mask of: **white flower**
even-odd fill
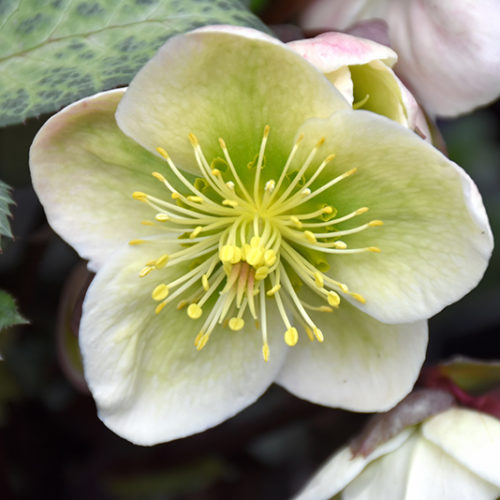
[[[355,111],[323,74],[285,45],[250,28],[210,27],[170,39],[134,79],[128,89],[102,93],[69,106],[47,122],[36,137],[30,155],[33,182],[53,228],[77,249],[97,273],[84,302],[80,338],[86,377],[102,419],[112,430],[136,443],[151,444],[191,434],[221,422],[254,402],[274,380],[298,396],[318,403],[363,411],[388,409],[410,391],[423,361],[427,340],[426,319],[473,288],[485,270],[492,246],[491,233],[479,194],[468,175],[412,132],[388,119],[366,111]]]
[[[430,418],[418,425],[406,429],[365,457],[360,455],[353,457],[349,447],[342,448],[320,469],[295,500],[319,500],[331,498],[346,500],[422,500],[495,500],[500,494],[500,421],[493,417],[472,410],[452,408]]]

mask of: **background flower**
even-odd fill
[[[302,21],[304,27],[311,29],[326,29],[347,30],[358,22],[374,19],[382,19],[387,23],[390,43],[399,56],[396,70],[429,114],[441,116],[454,116],[490,102],[498,97],[500,85],[500,58],[498,48],[500,44],[500,4],[494,0],[454,0],[446,1],[424,0],[354,0],[347,2],[336,0],[316,0],[305,13]],[[355,31],[360,35],[361,29]]]

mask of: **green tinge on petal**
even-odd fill
[[[161,238],[116,252],[99,271],[86,296],[80,332],[80,342],[88,385],[96,401],[100,417],[107,426],[121,436],[137,444],[149,445],[174,439],[198,432],[221,422],[255,401],[272,382],[284,359],[286,347],[279,335],[269,339],[270,358],[267,363],[263,361],[261,353],[262,343],[261,335],[250,320],[242,331],[235,332],[221,326],[215,329],[205,347],[198,353],[193,342],[208,312],[196,321],[188,318],[185,310],[175,309],[180,299],[167,306],[158,314],[154,313],[156,303],[151,298],[152,290],[160,283],[166,283],[187,273],[190,265],[168,267],[153,271],[143,278],[138,278],[138,273],[147,261],[180,249]],[[269,329],[277,328],[271,316]]]
[[[226,143],[235,165],[243,178],[250,175],[247,165],[258,154],[264,128],[267,124],[271,129],[266,156],[265,170],[276,176],[284,164],[290,150],[297,130],[310,117],[326,117],[338,110],[347,108],[348,104],[324,76],[300,56],[276,40],[264,39],[251,29],[241,29],[237,32],[221,29],[201,30],[171,38],[135,77],[118,109],[117,120],[123,131],[151,151],[160,146],[165,148],[179,167],[194,172],[198,171],[188,136],[191,132],[196,135],[209,161],[222,154],[217,140],[221,136]]]
[[[426,438],[442,449],[454,459],[486,481],[487,481],[499,488],[497,496],[500,492],[500,472],[499,463],[500,441],[500,421],[494,417],[471,410],[460,408],[455,408],[435,416],[424,423],[422,427],[422,433]]]
[[[105,260],[115,249],[126,241],[157,233],[158,228],[141,225],[141,220],[151,218],[154,212],[144,204],[132,199],[132,193],[137,190],[164,197],[168,192],[151,175],[152,171],[163,170],[165,163],[145,150],[123,134],[117,126],[114,117],[115,110],[125,91],[121,89],[98,94],[82,100],[67,107],[46,122],[37,135],[30,151],[30,164],[34,187],[43,205],[51,226],[85,258],[90,260],[90,267],[95,270],[101,266]]]
[[[402,98],[401,90],[393,71],[387,66],[379,61],[374,61],[364,65],[350,66],[354,92],[354,104],[361,103],[366,99],[366,101],[361,108],[387,117],[405,126],[408,126],[408,116]]]
[[[322,186],[332,179],[355,168],[356,172],[325,191],[308,203],[317,205],[328,204],[336,208],[340,217],[367,206],[369,211],[335,227],[340,230],[353,228],[373,220],[382,220],[383,226],[369,228],[342,238],[350,249],[378,247],[381,253],[329,254],[330,276],[346,284],[351,291],[362,294],[367,304],[361,304],[346,295],[346,299],[380,321],[391,323],[411,322],[431,316],[472,289],[483,275],[492,249],[492,235],[480,196],[475,185],[465,172],[411,132],[389,120],[371,113],[358,111],[336,113],[326,120],[311,120],[301,129],[306,135],[301,145],[305,154],[320,137],[327,138],[321,148],[321,158],[333,153],[335,157],[318,178],[312,189]]]
[[[325,337],[322,343],[310,342],[305,335],[300,338],[298,345],[291,349],[284,366],[277,379],[278,383],[297,396],[319,404],[343,408],[356,411],[382,411],[391,408],[411,390],[424,360],[427,342],[427,324],[423,321],[410,324],[390,325],[382,324],[343,300],[337,309],[330,313],[317,313],[311,316]],[[314,303],[314,297],[309,297],[307,302]]]

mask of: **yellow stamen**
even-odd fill
[[[229,320],[229,328],[234,331],[238,331],[242,329],[245,323],[243,319],[239,317],[234,317]]]
[[[296,345],[298,341],[298,333],[296,328],[295,327],[291,327],[286,330],[286,331],[284,335],[284,339],[287,345],[292,346]]]
[[[187,312],[188,316],[192,319],[197,319],[201,317],[202,313],[203,312],[201,307],[197,304],[195,303],[191,303],[193,304],[190,304],[187,310]]]
[[[161,301],[165,299],[168,295],[169,293],[169,289],[167,285],[165,284],[161,284],[154,288],[154,289],[152,293],[152,298],[157,301]]]

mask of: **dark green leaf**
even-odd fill
[[[6,292],[0,289],[0,331],[6,328],[17,325],[25,324],[29,322],[18,313],[14,299]]]
[[[10,211],[9,207],[13,202],[13,201],[10,195],[10,190],[9,186],[0,180],[0,253],[2,249],[1,244],[1,238],[4,236],[12,238],[12,233],[9,221]]]
[[[237,0],[0,0],[0,126],[17,123],[42,113],[52,112],[78,99],[106,89],[128,84],[134,75],[141,67],[170,36],[208,24],[229,24],[249,26],[264,30],[264,25]]]

